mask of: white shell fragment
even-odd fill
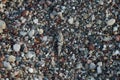
[[[111,19],[107,21],[107,25],[110,26],[111,26],[117,21],[115,19]]]
[[[21,47],[20,44],[17,44],[13,45],[13,47],[14,51],[18,52],[19,51]]]

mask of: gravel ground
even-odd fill
[[[120,0],[0,0],[0,80],[120,80]]]

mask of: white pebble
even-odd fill
[[[35,32],[36,31],[32,29],[29,33],[29,36],[32,37],[33,37],[33,36]]]
[[[104,3],[103,0],[100,0],[99,3],[101,5],[105,4]]]
[[[44,41],[47,41],[47,36],[45,36],[41,39]]]
[[[20,44],[17,44],[13,45],[13,47],[14,51],[18,52],[19,51],[21,47]]]
[[[102,70],[100,66],[98,66],[97,69],[97,73],[100,74],[102,73]]]
[[[110,26],[111,26],[117,21],[115,19],[111,19],[107,21],[107,25]]]
[[[44,30],[43,32],[43,29],[39,29],[38,32],[39,30],[39,34],[43,34]]]
[[[8,57],[8,61],[11,62],[15,62],[16,58],[15,56],[11,55]]]
[[[102,62],[98,62],[97,64],[98,66],[102,66]]]
[[[96,65],[94,63],[90,63],[90,69],[95,69]]]
[[[68,23],[71,24],[73,24],[74,20],[72,17],[68,19]]]
[[[79,24],[79,21],[76,21],[75,23],[75,27],[76,25],[78,28]]]
[[[28,70],[31,74],[32,73],[34,72],[33,68],[29,68]]]
[[[34,19],[33,22],[36,24],[38,24],[38,19]]]
[[[114,55],[120,54],[120,51],[119,50],[115,50],[117,51],[113,52],[113,56]]]
[[[118,27],[114,27],[113,30],[114,31],[118,31]]]

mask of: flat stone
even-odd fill
[[[15,62],[16,58],[15,56],[11,55],[8,57],[8,61],[11,62]]]
[[[14,44],[13,47],[14,51],[16,51],[16,52],[20,51],[21,46],[19,45],[21,44]]]
[[[88,28],[89,28],[93,25],[90,23],[85,26]]]
[[[107,21],[107,25],[110,26],[111,26],[117,21],[115,19],[111,19]]]

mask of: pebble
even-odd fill
[[[78,69],[82,68],[83,67],[82,63],[78,63],[76,67]]]
[[[8,61],[11,62],[15,62],[16,58],[15,56],[11,55],[8,57]]]
[[[39,29],[38,32],[39,30],[39,34],[43,34],[44,30],[43,32],[43,29]]]
[[[12,67],[9,62],[4,61],[3,64],[5,68],[6,66],[7,70],[11,70],[12,68]]]
[[[26,57],[30,59],[34,57],[35,56],[34,52],[29,51],[26,55]]]
[[[119,50],[115,50],[117,51],[113,52],[113,55],[115,55],[119,54],[120,56],[120,51]]]
[[[36,24],[38,24],[38,19],[34,19],[33,22]]]
[[[27,35],[27,32],[23,31],[20,31],[20,35],[24,36]]]
[[[72,17],[68,19],[68,23],[71,24],[75,23],[74,22],[74,17],[73,19]]]
[[[102,70],[100,66],[98,66],[97,69],[97,73],[100,74],[102,73]]]
[[[98,66],[102,66],[102,62],[98,62],[97,64]]]
[[[85,26],[88,28],[89,28],[93,25],[90,23]]]
[[[28,34],[30,37],[34,37],[33,36],[35,32],[36,31],[32,29]]]
[[[3,29],[7,28],[6,27],[6,23],[2,20],[0,20],[0,33],[3,33]]]
[[[118,27],[113,27],[113,31],[116,32],[114,31],[118,31]]]
[[[89,69],[90,68],[91,69],[95,69],[96,67],[97,66],[93,63],[90,63]]]
[[[75,27],[76,25],[78,27],[80,23],[78,22],[80,21],[76,21],[75,23]]]
[[[117,21],[115,19],[111,19],[107,21],[107,25],[110,26],[111,26]]]
[[[21,44],[14,44],[13,47],[14,51],[16,51],[16,52],[20,51],[21,46],[19,45]]]
[[[29,73],[33,73],[34,72],[33,68],[28,68]]]
[[[45,35],[42,39],[43,41],[47,41],[48,37],[46,36]]]

